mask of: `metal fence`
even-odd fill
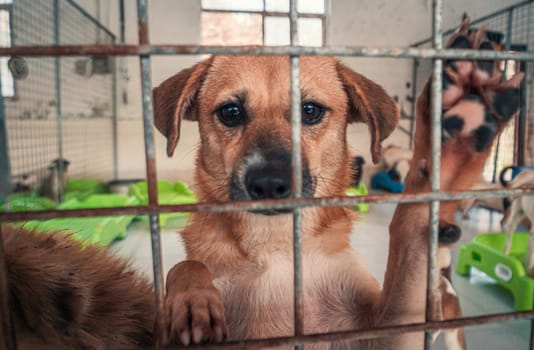
[[[114,125],[115,111],[115,80],[114,57],[80,55],[69,57],[32,57],[21,55],[12,55],[3,59],[10,69],[2,72],[3,87],[12,91],[12,95],[3,97],[3,107],[0,111],[5,124],[10,167],[1,167],[0,172],[8,172],[12,183],[21,183],[35,189],[48,174],[51,161],[62,158],[70,161],[69,173],[76,177],[91,177],[105,179],[113,178],[116,162]],[[112,45],[115,41],[115,36],[72,0],[17,0],[3,5],[9,23],[0,30],[2,46],[6,48],[18,46],[41,45]],[[11,184],[1,184],[5,187]]]
[[[532,137],[534,109],[534,62],[513,61],[513,59],[505,63],[509,68],[513,66],[517,69],[526,73],[526,77],[522,84],[522,93],[520,113],[514,122],[509,125],[500,136],[491,154],[491,159],[486,166],[483,175],[487,181],[495,181],[500,171],[508,165],[531,165],[534,160],[534,154],[528,145],[528,141]],[[503,9],[473,21],[472,25],[487,25],[491,38],[497,44],[501,46],[503,50],[510,50],[518,52],[524,52],[531,51],[534,46],[534,3],[527,2]],[[431,71],[431,62],[427,60],[413,59],[412,95],[409,100],[412,104],[411,116],[415,116],[415,99],[418,95]],[[412,47],[427,48],[432,47],[431,37],[415,43]],[[411,122],[411,133],[409,137],[413,137],[414,118]],[[446,40],[451,35],[454,29],[445,32]]]
[[[150,216],[155,290],[159,315],[163,307],[163,282],[160,239],[157,215],[162,212],[216,212],[276,208],[294,209],[294,251],[295,331],[295,336],[283,338],[247,341],[239,344],[240,348],[256,348],[263,345],[299,344],[320,341],[351,339],[373,338],[406,332],[425,331],[425,348],[430,349],[432,330],[522,318],[534,319],[534,312],[520,312],[464,318],[446,321],[433,321],[427,316],[427,322],[319,335],[303,335],[302,330],[302,301],[301,240],[300,209],[309,206],[346,206],[364,202],[430,202],[430,246],[428,288],[429,297],[435,288],[432,284],[435,280],[439,201],[475,197],[503,197],[525,192],[525,190],[513,190],[454,193],[439,192],[439,168],[440,160],[442,60],[451,58],[480,59],[502,59],[534,62],[534,52],[498,52],[463,50],[443,50],[442,45],[442,0],[433,0],[433,27],[432,48],[405,47],[397,48],[344,47],[297,47],[296,0],[291,1],[290,21],[291,25],[291,45],[284,47],[231,47],[172,45],[150,45],[148,38],[147,0],[138,0],[139,45],[98,45],[34,46],[19,46],[8,48],[0,48],[0,56],[69,56],[90,55],[107,56],[132,55],[139,56],[142,81],[144,133],[149,204],[144,206],[117,208],[102,208],[78,210],[0,213],[0,222],[6,221],[60,217],[73,217],[130,214],[145,214]],[[300,131],[299,60],[300,55],[325,55],[375,57],[433,58],[432,109],[432,192],[426,193],[379,196],[323,198],[300,198],[299,193],[295,193],[292,199],[238,202],[221,204],[203,203],[191,205],[157,205],[155,154],[154,149],[150,61],[152,55],[172,55],[177,54],[210,54],[291,55],[291,100],[293,104],[291,111],[293,175],[295,188],[299,189],[302,179],[300,157]],[[0,302],[0,317],[3,329],[10,330],[10,325],[6,298],[8,293],[3,293]],[[5,287],[5,273],[3,269],[3,257],[0,250],[0,290]],[[215,348],[234,348],[236,344],[209,346]],[[5,347],[9,348],[13,343],[7,338]],[[427,299],[427,310],[431,310],[429,304]]]

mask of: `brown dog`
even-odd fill
[[[170,78],[154,90],[156,127],[168,138],[167,151],[171,156],[179,139],[180,124],[183,119],[198,121],[201,139],[196,166],[196,191],[201,202],[221,203],[229,201],[286,198],[291,196],[289,57],[225,57],[216,55]],[[303,209],[303,264],[304,334],[367,328],[382,325],[424,321],[428,234],[428,204],[400,204],[391,225],[390,253],[383,290],[366,269],[358,255],[349,245],[352,214],[344,207]],[[284,211],[264,211],[221,213],[195,213],[182,233],[189,259],[203,262],[211,272],[215,286],[222,292],[230,340],[287,336],[293,335],[292,215]],[[377,160],[380,154],[380,142],[392,132],[398,120],[398,112],[394,102],[381,87],[329,57],[301,57],[303,195],[309,197],[342,195],[351,180],[350,156],[346,139],[346,127],[352,122],[365,122],[370,127],[372,159]],[[444,104],[442,190],[467,189],[479,175],[493,140],[503,122],[509,119],[518,108],[516,83],[500,86],[498,73],[491,64],[458,61],[449,62],[445,77]],[[429,191],[428,165],[430,157],[429,86],[419,98],[415,154],[407,180],[406,192]],[[384,339],[313,345],[309,348],[400,348],[413,349],[423,338],[418,334]],[[436,291],[436,319],[458,316],[459,305],[449,282],[442,278],[441,294]],[[452,42],[453,47],[485,47],[480,34],[468,33],[465,25]],[[446,340],[452,347],[463,347],[463,333],[459,330],[450,333]],[[444,203],[442,216],[445,232],[452,221],[450,213],[457,203]],[[447,247],[440,249],[440,267],[448,267]],[[178,330],[182,326],[172,318],[167,321]]]
[[[156,341],[154,331],[156,312],[154,293],[150,282],[136,273],[125,263],[94,246],[83,246],[63,233],[47,234],[38,234],[4,225],[2,232],[4,243],[3,247],[7,266],[10,310],[13,320],[18,349],[136,349],[153,347]],[[199,324],[205,321],[199,319],[204,314],[203,303],[209,302],[213,317],[208,322],[214,331],[212,335],[214,341],[222,341],[226,331],[222,306],[219,292],[213,286],[209,274],[205,267],[197,262],[185,261],[172,268],[167,279],[167,310],[182,314]],[[162,327],[158,322],[157,332],[160,344],[199,342],[198,329],[190,328],[186,334]],[[0,338],[0,348],[5,344],[5,338]]]
[[[23,349],[130,349],[151,346],[155,341],[153,323],[161,343],[221,341],[227,331],[220,301],[222,295],[231,340],[293,335],[292,260],[292,222],[290,214],[282,211],[259,212],[194,214],[183,235],[190,260],[179,264],[168,274],[165,315],[156,315],[152,289],[148,282],[130,270],[126,264],[94,247],[85,247],[60,234],[38,234],[6,227],[2,229],[4,257],[7,264],[9,303],[19,347]],[[289,139],[289,61],[287,57],[213,57],[171,78],[155,90],[156,126],[168,137],[168,150],[171,155],[178,140],[180,119],[198,120],[202,139],[197,166],[198,195],[202,201],[221,202],[236,199],[286,198],[291,195]],[[428,204],[415,203],[399,205],[391,225],[389,260],[382,290],[350,245],[351,213],[345,208],[306,208],[303,212],[304,333],[315,333],[424,321],[428,234]],[[380,87],[331,58],[303,57],[301,63],[303,104],[303,193],[307,196],[342,195],[351,178],[350,157],[345,139],[347,124],[360,121],[368,123],[372,139],[371,151],[376,162],[380,151],[380,142],[394,129],[398,116],[394,103]],[[518,108],[518,76],[503,84],[493,64],[456,61],[448,63],[445,76],[443,128],[442,190],[467,189],[479,176],[493,139]],[[427,85],[418,101],[418,108],[415,153],[406,183],[406,192],[428,191],[429,131],[429,89]],[[421,334],[370,340],[316,344],[311,348],[338,348],[413,349],[422,342]],[[447,280],[440,277],[441,293],[435,292],[436,319],[458,316],[457,302]],[[476,32],[468,34],[466,26],[452,42],[453,47],[485,48],[485,43]],[[444,203],[442,215],[443,232],[450,231],[450,213],[457,203]],[[447,343],[458,348],[462,346],[461,331],[446,336]],[[447,247],[441,247],[439,267],[447,267]]]

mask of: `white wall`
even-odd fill
[[[127,80],[122,79],[119,83],[118,102],[118,113],[119,119],[118,130],[119,178],[141,178],[146,176],[145,167],[142,117],[140,67],[138,57],[119,58],[121,66],[127,74]],[[148,12],[149,18],[149,39],[152,44],[200,44],[200,0],[151,0],[149,4]],[[195,152],[193,151],[198,139],[197,125],[186,121],[182,126],[182,137],[173,158],[169,159],[166,154],[165,138],[154,129],[156,145],[156,159],[159,177],[163,179],[191,180]],[[151,65],[152,83],[155,87],[167,78],[198,61],[200,57],[190,56],[153,56]],[[120,28],[119,19],[118,0],[100,0],[100,12],[96,0],[79,0],[78,2],[90,13],[99,18],[101,22],[119,37]],[[125,42],[135,45],[138,41],[136,1],[125,0]],[[128,98],[126,103],[123,99],[124,94]]]
[[[330,0],[330,12],[328,34],[328,45],[406,46],[431,35],[432,0]],[[119,161],[120,177],[144,177],[144,164],[141,117],[139,66],[137,58],[128,58],[126,63],[129,79],[125,87],[128,98],[128,104],[119,103]],[[200,0],[153,0],[149,2],[150,38],[151,43],[200,44]],[[404,97],[412,92],[404,85],[411,80],[412,60],[342,58],[349,66],[384,86],[391,95],[398,95],[405,110],[410,112],[410,107]],[[165,154],[165,143],[163,138],[156,130],[158,172],[161,178],[177,179],[188,179],[191,175],[195,146],[198,135],[195,123],[185,122],[182,126],[182,138],[173,159],[169,160]],[[522,0],[449,0],[444,3],[443,22],[445,30],[458,24],[463,13],[467,12],[474,19]],[[199,59],[191,56],[152,57],[152,80],[155,85]],[[362,124],[350,128],[348,137],[354,151],[369,159],[369,138],[367,128]],[[119,30],[117,0],[101,0],[100,19],[117,34]],[[126,43],[137,43],[136,5],[134,1],[126,1]],[[403,146],[408,146],[408,137],[397,130],[384,144],[394,143]],[[96,0],[78,0],[88,11],[96,14]]]

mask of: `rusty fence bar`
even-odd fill
[[[432,331],[470,326],[477,326],[490,323],[510,321],[534,318],[534,311],[517,311],[512,312],[479,316],[465,317],[448,320],[406,324],[348,331],[342,331],[319,334],[312,334],[300,336],[272,338],[223,343],[221,344],[188,346],[187,349],[202,349],[206,350],[225,349],[255,349],[267,347],[274,347],[286,345],[290,345],[296,342],[304,344],[349,340],[357,340],[370,339],[384,337],[412,332]],[[167,349],[186,349],[183,347],[170,347]]]
[[[441,125],[442,103],[441,95],[442,93],[442,78],[443,68],[441,59],[435,59],[433,62],[433,71],[431,85],[431,175],[431,191],[436,194],[440,189],[441,147]],[[429,223],[430,227],[428,247],[427,284],[426,299],[426,313],[425,318],[426,322],[432,321],[437,314],[438,310],[435,310],[435,300],[438,287],[437,254],[438,247],[439,215],[440,202],[434,200],[430,202],[429,215],[430,221]],[[433,0],[433,14],[432,18],[433,34],[433,49],[442,49],[442,11],[443,5],[442,0]],[[425,331],[425,349],[430,350],[433,342],[433,331]]]
[[[57,159],[62,160],[63,158],[63,112],[62,103],[62,83],[61,76],[62,74],[61,57],[54,57],[54,74],[55,102],[56,122],[57,144]],[[60,35],[60,29],[61,21],[59,0],[53,0],[53,13],[54,21],[53,36],[55,45],[59,45],[61,40]],[[57,191],[54,195],[56,204],[62,203],[64,191],[63,185],[59,185]],[[58,179],[60,184],[63,184],[64,180],[64,166],[63,161],[58,161]]]
[[[425,331],[425,347],[429,348],[432,331],[442,329],[519,319],[533,319],[534,315],[532,311],[470,317],[444,321],[432,321],[430,316],[433,285],[435,279],[439,201],[472,198],[506,197],[525,193],[534,192],[534,188],[496,191],[439,192],[441,89],[442,59],[462,59],[485,60],[492,59],[526,61],[534,61],[534,52],[503,52],[464,50],[442,50],[442,0],[433,0],[433,48],[379,47],[348,46],[334,47],[314,47],[298,46],[296,0],[290,2],[291,45],[278,47],[246,46],[149,45],[147,0],[137,0],[139,32],[139,45],[79,45],[57,46],[20,46],[0,48],[0,56],[80,56],[85,55],[140,56],[140,65],[142,84],[144,132],[149,205],[117,208],[103,208],[72,210],[53,210],[30,212],[10,212],[0,213],[0,222],[39,219],[132,214],[149,214],[155,290],[159,316],[162,310],[164,288],[158,213],[173,212],[220,212],[259,209],[292,209],[294,213],[294,266],[295,336],[209,346],[202,348],[251,348],[321,342],[348,339],[367,339],[408,332]],[[155,156],[153,134],[153,110],[151,88],[150,55],[197,55],[202,54],[290,55],[291,101],[293,198],[276,200],[236,202],[220,204],[158,205],[157,196]],[[434,59],[432,90],[432,167],[431,193],[425,193],[352,197],[302,198],[302,167],[300,138],[301,126],[301,109],[299,75],[299,55],[328,55],[362,57],[417,58]],[[325,334],[303,335],[301,228],[302,209],[308,207],[349,206],[361,203],[402,203],[430,201],[430,231],[426,322],[420,323]],[[0,278],[7,276],[1,269],[5,268],[0,260]],[[2,254],[1,228],[0,226],[0,259]],[[0,305],[0,313],[5,316],[4,305]],[[0,289],[4,286],[4,281],[0,280]]]
[[[140,55],[140,65],[142,86],[143,120],[145,149],[147,182],[148,202],[150,206],[158,206],[157,180],[156,165],[153,130],[153,121],[154,117],[152,100],[151,65],[150,55]],[[158,213],[155,211],[149,213],[149,220],[151,243],[155,294],[157,310],[157,322],[160,321],[163,314],[164,292],[164,283],[162,259],[162,253]],[[140,44],[149,44],[147,0],[137,0],[139,41]],[[156,349],[160,345],[156,342]]]
[[[501,60],[534,61],[534,52],[517,52],[453,49],[443,49],[404,47],[341,46],[323,47],[295,46],[215,46],[193,45],[158,45],[144,44],[138,45],[122,44],[120,45],[73,45],[51,46],[17,46],[0,48],[0,56],[66,56],[105,55],[115,56],[138,55],[201,55],[205,54],[224,55],[324,55],[360,57],[403,58],[450,59],[491,60]]]
[[[443,201],[460,200],[474,198],[482,199],[511,197],[534,192],[534,187],[505,190],[455,191],[433,193],[429,192],[383,195],[371,195],[355,197],[349,196],[318,197],[294,199],[279,199],[255,201],[240,201],[217,204],[206,203],[171,205],[152,205],[119,207],[65,210],[22,211],[18,212],[0,212],[0,221],[43,220],[60,217],[64,218],[136,214],[143,215],[154,213],[189,212],[223,212],[273,209],[280,210],[291,210],[296,208],[315,207],[329,207],[352,206],[363,203],[413,203],[428,202],[434,200]]]
[[[113,169],[113,180],[118,180],[118,130],[117,99],[118,79],[117,75],[119,66],[116,56],[112,61],[112,74],[111,91],[112,95],[111,97],[112,103],[111,101],[112,137],[113,142],[112,147]],[[115,38],[112,38],[113,42],[115,42]]]
[[[291,55],[290,60],[290,87],[291,109],[291,131],[292,153],[292,188],[293,198],[298,199],[302,197],[302,170],[301,147],[301,102],[300,79],[300,57]],[[293,211],[293,265],[294,291],[294,332],[295,336],[299,336],[303,335],[303,329],[304,307],[302,294],[303,290],[302,261],[302,208],[295,208]],[[294,46],[298,45],[298,23],[297,0],[290,0],[290,10],[289,14],[290,26],[290,45]],[[302,344],[296,342],[294,345],[296,350],[302,349]]]
[[[245,10],[241,10],[233,9],[229,10],[225,9],[217,9],[203,8],[202,10],[203,12],[222,13],[228,13],[233,14],[237,13],[244,14],[254,14],[261,15],[264,17],[268,16],[271,17],[288,17],[288,12],[273,11]],[[320,13],[302,13],[298,14],[298,18],[312,18],[321,19],[325,16]],[[265,5],[262,6],[265,8]]]

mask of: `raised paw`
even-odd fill
[[[192,261],[185,261],[173,267],[167,276],[167,294],[165,300],[165,311],[158,336],[161,345],[178,344],[186,345],[213,342],[221,342],[226,339],[227,331],[221,294],[212,284],[211,275],[205,266],[200,263]]]
[[[484,152],[490,147],[495,137],[512,117],[518,112],[520,101],[520,84],[523,77],[522,73],[517,74],[505,81],[497,61],[488,61],[450,60],[445,62],[444,67],[442,102],[443,108],[442,135],[444,144],[455,138],[467,139],[475,152]],[[466,19],[457,33],[451,37],[448,43],[448,48],[463,49],[493,50],[493,45],[487,38],[486,29],[469,29],[469,20]]]

